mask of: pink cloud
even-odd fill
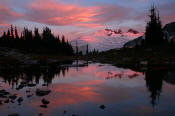
[[[99,28],[104,27],[104,23],[113,20],[121,20],[128,14],[129,10],[130,9],[128,9],[113,5],[108,5],[88,6],[83,6],[76,4],[68,4],[61,2],[57,2],[53,0],[35,0],[29,5],[28,6],[28,10],[26,16],[27,19],[31,21],[36,22],[52,25],[59,26],[71,25],[72,26],[84,27]],[[112,12],[116,11],[115,12],[115,13]]]
[[[59,3],[52,0],[48,1],[49,0],[35,0],[28,6],[29,10],[28,15],[27,13],[27,18],[32,21],[46,24],[53,25],[57,25],[61,26],[66,25],[73,25],[89,27],[98,27],[102,25],[91,23],[97,19],[93,18],[95,16],[99,14],[95,12],[94,11],[98,8],[96,7],[84,7],[77,5],[67,4],[59,2]]]
[[[4,5],[2,4],[0,4],[0,25],[3,26],[9,26],[9,22],[10,23],[15,20],[19,18],[19,17],[22,15],[18,13],[13,11]]]

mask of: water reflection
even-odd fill
[[[29,67],[1,67],[0,70],[0,77],[5,81],[3,82],[7,83],[12,86],[13,89],[15,87],[13,86],[18,86],[22,83],[33,84],[39,84],[39,83],[41,79],[44,83],[42,84],[46,85],[51,84],[53,79],[57,76],[63,75],[64,76],[69,71],[69,67],[64,66],[64,67],[59,66],[57,67],[50,67],[33,66]]]
[[[153,106],[153,107],[158,103],[159,99],[160,96],[162,91],[163,85],[163,81],[164,81],[171,84],[175,85],[175,70],[169,69],[170,70],[166,69],[156,69],[148,68],[148,69],[145,73],[145,75],[146,85],[150,93],[151,103]]]
[[[147,87],[150,93],[151,103],[153,106],[157,103],[155,102],[158,101],[161,93],[163,80],[164,76],[164,71],[154,70],[155,71],[148,69],[145,74],[146,84]]]
[[[38,113],[45,113],[45,115],[54,116],[59,116],[63,115],[64,110],[68,111],[67,115],[77,114],[86,116],[95,115],[107,116],[109,115],[113,116],[120,115],[131,115],[129,116],[138,115],[164,115],[165,113],[170,114],[175,111],[170,109],[175,105],[171,100],[174,99],[175,94],[174,89],[175,91],[175,70],[163,69],[158,69],[146,68],[149,69],[145,72],[139,72],[128,69],[119,68],[106,64],[91,63],[91,64],[80,65],[78,69],[74,63],[72,64],[59,66],[57,67],[53,66],[47,67],[42,66],[24,67],[0,67],[0,89],[4,89],[13,93],[17,93],[19,97],[23,97],[24,101],[21,107],[14,103],[0,105],[0,113],[8,116],[8,110],[12,112],[17,111],[21,114],[28,116],[37,116]],[[39,97],[35,95],[36,89],[45,89],[47,88],[52,91],[50,94],[43,97]],[[46,110],[40,107],[42,98],[45,98],[51,102]],[[103,112],[99,107],[99,106],[104,104],[106,107]],[[154,113],[151,106],[156,107],[160,109]],[[26,114],[26,110],[32,111],[28,114]],[[8,109],[11,105],[15,109]],[[0,97],[0,101],[5,99]],[[32,94],[29,98],[27,96]],[[22,107],[23,111],[21,109]]]

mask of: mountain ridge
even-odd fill
[[[89,47],[90,52],[91,51],[95,49],[99,51],[106,51],[112,49],[118,48],[122,48],[124,44],[131,40],[132,40],[142,35],[143,35],[143,33],[133,29],[129,29],[128,31],[124,32],[120,29],[115,30],[109,29],[105,29],[103,30],[99,30],[89,35],[82,36],[78,38],[71,41],[72,46],[75,48],[76,44],[76,42],[78,43],[78,47],[81,48],[80,51],[81,51],[83,45],[85,48],[88,43]],[[82,50],[83,53],[85,51],[83,50]]]

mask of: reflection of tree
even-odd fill
[[[155,105],[157,100],[158,100],[161,93],[162,87],[163,78],[165,73],[163,72],[165,71],[160,70],[162,71],[156,70],[147,70],[145,77],[146,81],[146,85],[148,89],[151,94],[150,96],[152,100],[151,99],[151,104],[154,106]]]
[[[18,67],[14,66],[8,67],[10,66],[3,66],[5,67],[0,67],[0,77],[7,83],[13,87],[16,85],[17,86],[18,86],[22,83],[26,83],[24,84],[26,85],[30,83],[35,84],[39,84],[39,81],[42,79],[46,85],[50,84],[55,77],[55,75],[60,76],[62,72],[63,77],[68,72],[69,68],[70,67],[65,67],[57,66],[59,67],[54,66],[46,67],[35,66],[27,67]]]

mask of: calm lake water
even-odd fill
[[[120,68],[107,64],[91,63],[87,66],[77,67],[73,66],[65,65],[61,67],[54,68],[40,67],[42,69],[32,69],[30,68],[22,71],[16,69],[10,70],[1,69],[0,76],[0,90],[4,89],[11,94],[17,94],[18,98],[13,101],[15,103],[5,103],[3,102],[9,98],[0,98],[2,102],[0,105],[0,116],[7,116],[10,114],[18,113],[22,116],[36,116],[40,115],[47,116],[70,116],[74,115],[81,116],[149,116],[160,116],[173,115],[175,112],[175,71],[148,70],[144,73],[140,72],[136,72],[132,70],[128,69]],[[36,91],[38,88],[43,90],[48,89],[52,91],[49,94],[44,96],[37,96]],[[47,108],[40,107],[43,98],[51,102],[47,106]],[[23,100],[20,105],[17,101],[20,96]]]

